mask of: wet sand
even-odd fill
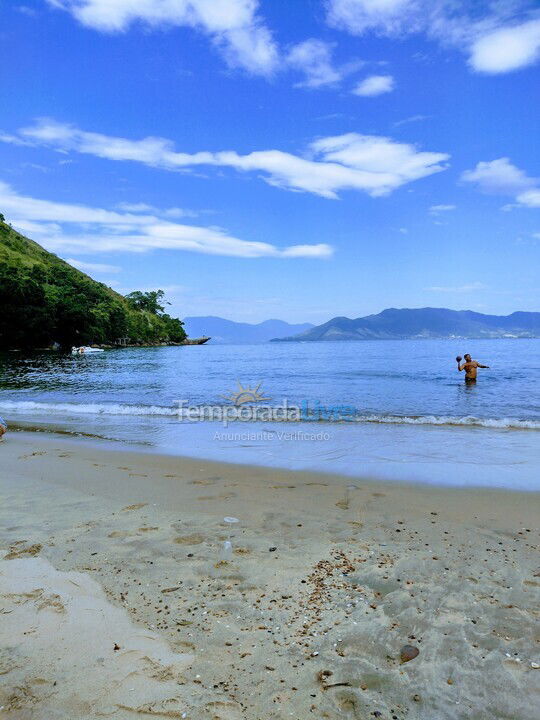
[[[147,716],[212,720],[307,718],[489,719],[532,720],[540,703],[540,662],[538,536],[539,494],[492,490],[465,490],[393,484],[328,475],[241,466],[143,453],[39,433],[11,433],[0,446],[0,615],[0,713],[21,720]],[[232,553],[223,550],[224,542],[231,541]],[[227,515],[240,520],[226,524]]]

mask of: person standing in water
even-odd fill
[[[456,360],[458,364],[458,369],[461,373],[461,371],[465,370],[465,383],[476,383],[477,377],[477,368],[489,368],[489,366],[480,363],[474,360],[472,360],[470,354],[464,354],[464,361],[466,362],[461,363],[462,357],[457,355]]]

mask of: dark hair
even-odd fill
[[[468,353],[466,353],[465,352],[464,357],[469,357],[470,359],[471,355]]]

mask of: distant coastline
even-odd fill
[[[540,338],[540,312],[515,312],[507,316],[486,315],[467,310],[458,311],[442,308],[397,309],[391,308],[374,315],[352,319],[345,317],[337,317],[297,335],[279,338],[272,338],[272,342],[352,341],[371,340],[394,340],[405,339],[409,340],[436,339],[463,340],[468,339],[517,339],[521,338],[528,339]]]

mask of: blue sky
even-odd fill
[[[125,293],[136,288],[165,288],[178,316],[215,314],[252,323],[271,317],[318,323],[337,315],[356,317],[391,307],[437,306],[504,314],[517,310],[539,310],[540,201],[539,124],[540,11],[536,2],[458,2],[446,0],[97,0],[36,0],[0,3],[0,79],[3,102],[0,117],[0,210],[14,226],[98,279]]]

